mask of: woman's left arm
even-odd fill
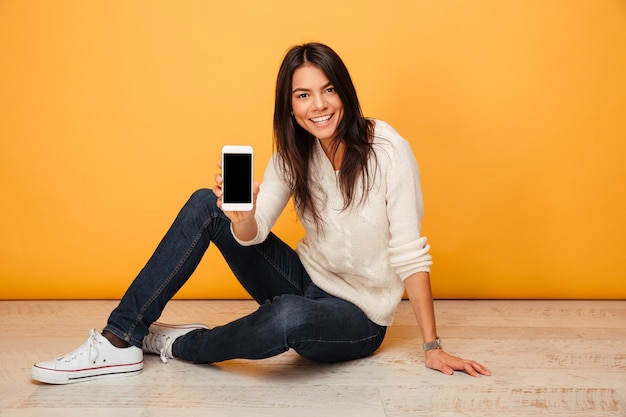
[[[417,320],[422,336],[424,342],[434,342],[438,337],[437,333],[433,301],[430,280],[430,276],[428,272],[417,272],[408,277],[405,281],[405,288]],[[445,374],[452,375],[455,370],[463,371],[473,376],[490,375],[490,371],[482,365],[472,360],[468,360],[453,356],[447,353],[442,349],[432,349],[425,352],[426,359],[425,363],[427,367],[437,370]]]

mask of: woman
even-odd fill
[[[369,356],[379,347],[405,289],[422,333],[427,366],[450,375],[457,369],[474,376],[490,374],[488,370],[476,362],[452,356],[442,350],[436,329],[429,275],[431,259],[425,237],[420,236],[422,202],[418,168],[408,143],[384,121],[364,118],[349,73],[339,56],[326,45],[311,43],[289,49],[277,77],[274,123],[276,152],[266,168],[263,183],[254,185],[255,207],[251,212],[225,212],[221,210],[221,174],[216,175],[214,190],[200,190],[192,195],[151,257],[111,315],[101,335],[92,329],[87,342],[74,351],[55,360],[33,365],[32,379],[49,383],[71,383],[108,376],[134,375],[143,371],[143,351],[160,354],[162,361],[175,357],[198,363],[212,363],[236,358],[263,359],[293,349],[304,357],[317,362],[346,361]],[[260,306],[258,310],[229,324],[211,329],[202,324],[168,325],[156,322],[167,303],[192,274],[211,242],[220,250],[237,278]],[[306,234],[295,251],[269,232],[292,196]]]

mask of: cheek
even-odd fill
[[[305,112],[304,105],[303,107],[302,103],[295,101],[294,100],[291,104],[292,113],[296,116],[301,115]]]
[[[303,125],[306,119],[306,110],[301,107],[303,106],[293,105],[292,108],[293,117],[300,126],[304,126]]]
[[[341,100],[337,98],[337,100],[335,104],[335,108],[337,109],[337,112],[343,114],[344,109],[343,104]]]
[[[294,113],[294,117],[297,124],[299,126],[308,132],[311,133],[306,124],[306,119],[298,116]]]

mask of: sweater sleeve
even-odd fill
[[[291,195],[290,190],[279,171],[277,160],[278,156],[274,154],[266,168],[256,201],[255,210],[255,219],[257,223],[258,232],[254,239],[247,241],[241,241],[233,234],[237,242],[244,246],[249,246],[261,243],[266,239],[275,223],[285,207]]]
[[[429,253],[430,247],[427,243],[426,237],[421,236],[421,221],[423,214],[423,204],[418,166],[410,145],[396,133],[401,140],[394,141],[393,151],[390,155],[391,161],[387,168],[387,211],[390,227],[389,253],[392,267],[402,280],[417,272],[429,271],[433,260]]]

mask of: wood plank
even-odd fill
[[[34,362],[59,356],[83,343],[91,327],[101,328],[116,300],[83,300],[79,301],[0,301],[0,416],[148,416],[197,415],[244,416],[339,416],[356,415],[367,417],[444,416],[498,416],[507,415],[540,416],[626,416],[626,301],[478,300],[436,300],[439,331],[449,352],[481,361],[493,371],[493,377],[472,378],[460,372],[449,377],[424,367],[418,331],[408,302],[403,302],[380,350],[372,357],[343,364],[316,365],[291,352],[261,361],[234,360],[214,365],[196,365],[175,359],[163,365],[156,356],[146,355],[144,374],[135,377],[100,380],[68,386],[51,386],[30,381],[30,368]],[[161,320],[172,322],[205,322],[210,325],[222,324],[253,311],[257,306],[251,301],[229,301],[175,300],[169,304]]]

